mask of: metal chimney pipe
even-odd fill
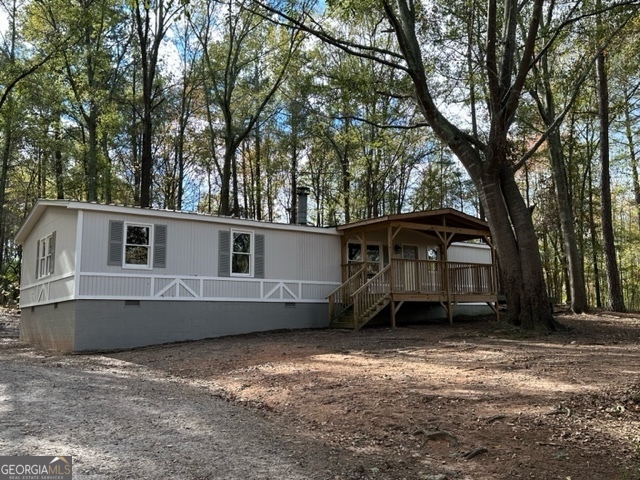
[[[297,208],[296,217],[298,225],[307,225],[307,198],[310,192],[310,187],[301,186],[296,188],[297,200]]]

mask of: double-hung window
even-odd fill
[[[242,277],[265,278],[265,234],[255,233],[253,231],[236,229],[226,230],[218,230],[218,244],[219,248],[218,257],[218,275],[222,277],[236,276]]]
[[[36,278],[42,278],[50,275],[54,272],[55,252],[55,232],[52,233],[39,240],[37,243],[36,274]]]
[[[137,269],[166,268],[167,256],[167,225],[157,224],[149,224],[134,222],[126,222],[119,220],[109,220],[109,233],[107,265],[124,268]]]
[[[129,223],[125,223],[126,232],[125,234],[124,257],[124,267],[137,268],[151,268],[152,225]]]
[[[253,232],[248,231],[232,230],[231,234],[232,238],[231,247],[231,274],[241,276],[249,276],[253,275],[253,248],[254,250]]]

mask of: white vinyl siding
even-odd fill
[[[109,247],[109,224],[111,220],[134,223],[156,224],[161,223],[167,225],[166,268],[159,272],[154,265],[152,272],[170,276],[191,276],[214,277],[230,276],[231,226],[204,219],[183,213],[184,220],[154,216],[152,212],[147,216],[128,214],[116,215],[108,213],[85,211],[83,227],[82,265],[80,271],[87,273],[122,273],[122,261],[116,265],[107,265],[106,258]],[[336,234],[327,234],[323,229],[307,228],[308,232],[294,229],[270,228],[269,224],[245,221],[247,227],[236,230],[254,231],[254,263],[253,278],[266,278],[307,281],[334,282],[340,280],[340,236]],[[260,236],[264,236],[263,268],[260,268]],[[219,243],[224,240],[225,232],[229,242],[226,248]],[[154,245],[153,262],[156,263],[156,251]],[[221,252],[226,252],[227,265],[225,270],[225,257]]]

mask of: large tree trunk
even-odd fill
[[[537,239],[530,211],[525,202],[517,185],[511,168],[503,164],[501,171],[501,183],[504,200],[507,207],[515,236],[519,256],[517,264],[520,269],[522,279],[520,297],[520,309],[518,322],[525,330],[554,330],[557,325],[553,317],[549,302],[538,245]]]
[[[510,314],[509,320],[527,329],[548,330],[556,326],[549,304],[536,236],[529,211],[515,181],[513,168],[507,157],[509,128],[515,114],[533,54],[543,1],[535,0],[524,45],[520,51],[516,39],[517,20],[519,10],[516,0],[506,0],[503,37],[498,38],[497,4],[495,0],[490,0],[487,15],[486,71],[491,123],[487,144],[462,131],[444,117],[431,94],[428,77],[422,58],[421,45],[416,36],[416,23],[414,5],[406,0],[386,0],[383,7],[393,28],[415,89],[416,97],[425,119],[435,133],[461,160],[479,192],[499,257],[503,283]]]
[[[597,60],[597,82],[600,129],[601,191],[601,213],[603,244],[603,251],[605,259],[605,267],[609,293],[607,307],[613,311],[621,312],[625,311],[622,290],[616,256],[612,217],[610,177],[609,142],[609,108],[608,81],[605,62],[606,54],[603,50]]]
[[[577,245],[572,204],[568,189],[566,173],[561,147],[560,133],[555,128],[550,134],[547,141],[549,150],[549,156],[553,174],[555,191],[559,212],[565,258],[566,256],[569,284],[569,295],[571,308],[574,313],[584,313],[588,308],[585,283],[581,256]]]
[[[569,283],[568,295],[572,311],[576,313],[582,313],[588,309],[588,304],[581,256],[578,247],[574,224],[574,218],[562,148],[562,142],[559,129],[553,126],[556,116],[555,102],[550,81],[547,55],[542,57],[542,85],[545,102],[543,103],[536,95],[538,109],[546,127],[550,129],[547,141],[549,158],[552,169],[555,192],[559,213],[563,244],[563,249],[567,264]]]

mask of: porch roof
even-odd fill
[[[428,232],[438,232],[446,234],[448,243],[478,239],[487,240],[490,236],[490,230],[487,222],[454,209],[443,209],[391,215],[364,220],[336,227],[338,231],[347,234],[378,230],[395,227],[399,227]]]

